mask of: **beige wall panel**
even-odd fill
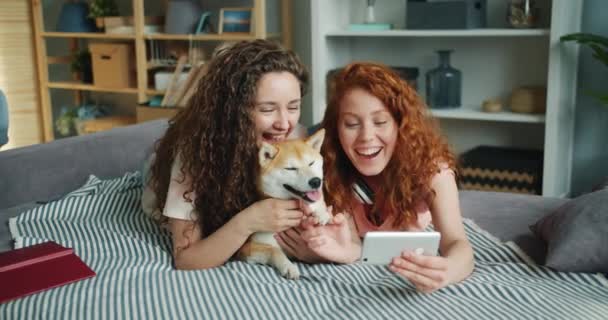
[[[0,0],[0,87],[7,97],[9,108],[9,143],[0,150],[40,143],[42,138],[40,108],[37,84],[37,76],[34,55],[33,32],[30,20],[30,10],[28,1],[20,0]]]

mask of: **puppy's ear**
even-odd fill
[[[324,139],[325,132],[326,131],[322,128],[306,139],[306,143],[309,145],[319,153]]]
[[[269,164],[275,157],[278,152],[278,148],[271,144],[264,141],[263,141],[259,151],[259,162],[261,166],[265,166]]]

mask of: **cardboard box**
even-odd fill
[[[122,43],[90,43],[89,48],[92,57],[93,77],[93,82],[95,86],[107,88],[132,88],[136,86],[136,79],[134,50],[132,44]]]
[[[136,119],[137,123],[139,123],[159,119],[169,119],[176,115],[182,108],[157,107],[142,106],[138,106],[136,110]]]

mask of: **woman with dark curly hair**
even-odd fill
[[[302,235],[308,246],[320,256],[330,261],[346,263],[358,260],[361,255],[361,238],[367,231],[421,231],[432,222],[436,230],[441,233],[440,256],[424,256],[408,251],[392,260],[389,269],[407,278],[421,291],[430,292],[466,278],[472,271],[474,263],[472,250],[464,231],[459,205],[458,192],[455,177],[455,159],[431,118],[426,115],[426,108],[414,90],[394,72],[385,66],[371,63],[354,63],[345,67],[335,78],[335,85],[322,124],[327,133],[323,147],[325,177],[324,189],[326,202],[332,205],[335,212],[340,212],[334,219],[334,223],[324,227],[312,227]]]
[[[239,42],[219,50],[208,64],[206,73],[199,82],[197,90],[185,109],[170,121],[167,131],[157,144],[155,157],[150,169],[151,175],[148,185],[153,191],[154,212],[166,222],[172,234],[174,262],[177,269],[202,269],[222,265],[240,248],[252,233],[262,231],[280,232],[299,225],[303,214],[297,201],[269,199],[259,201],[255,183],[258,172],[258,144],[262,141],[277,141],[303,135],[303,131],[298,126],[301,102],[308,79],[307,71],[296,55],[273,42],[264,40]]]

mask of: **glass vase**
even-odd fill
[[[461,106],[461,82],[462,77],[461,72],[450,65],[450,58],[451,50],[441,50],[436,52],[439,54],[439,66],[427,72],[426,77],[426,82],[427,104],[432,108],[444,109],[445,108],[456,108]]]

